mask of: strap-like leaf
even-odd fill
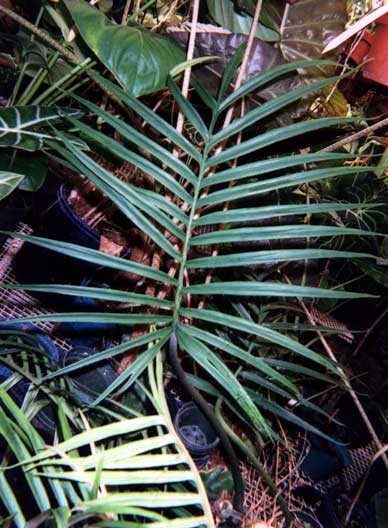
[[[238,47],[234,53],[232,57],[227,63],[223,74],[217,96],[218,103],[222,100],[226,91],[229,87],[230,83],[232,82],[238,68],[242,62],[247,43],[248,42],[244,41]],[[218,111],[222,111],[222,102],[220,103]]]
[[[258,135],[250,139],[226,149],[222,152],[211,157],[207,160],[205,166],[208,168],[220,165],[222,163],[243,156],[252,152],[257,151],[265,147],[296,136],[325,128],[355,121],[355,119],[337,118],[323,118],[321,119],[313,119],[278,128],[273,129]]]
[[[56,322],[64,323],[77,321],[77,323],[108,323],[127,326],[139,324],[149,324],[168,323],[172,320],[171,316],[164,315],[144,314],[125,314],[117,313],[95,312],[70,312],[68,313],[63,313],[43,314],[34,316],[11,319],[13,321],[17,321],[18,323],[33,322]],[[9,323],[9,320],[0,321],[0,329],[2,322]]]
[[[0,288],[9,289],[21,289],[27,291],[34,291],[64,295],[90,297],[95,299],[123,303],[130,303],[136,306],[141,306],[146,305],[157,306],[161,308],[170,308],[174,306],[174,302],[146,295],[112,289],[84,286],[78,286],[59,284],[52,284],[48,285],[40,284],[2,284]]]
[[[295,167],[299,165],[307,165],[322,161],[328,162],[333,161],[340,161],[351,158],[350,154],[336,153],[313,153],[311,154],[297,154],[290,156],[275,157],[249,163],[219,172],[212,173],[201,182],[201,188],[205,188],[216,184],[235,182],[239,180],[270,173],[270,172],[279,171],[286,168]]]
[[[326,383],[333,384],[333,379],[317,371],[298,364],[290,361],[281,360],[269,358],[263,358],[263,361],[268,365],[274,366],[277,370],[277,371],[281,369],[287,371],[293,372],[297,374],[317,379]]]
[[[195,258],[188,261],[187,266],[192,269],[207,268],[244,267],[257,266],[263,264],[274,264],[280,262],[295,261],[313,259],[345,258],[349,259],[350,255],[354,258],[375,258],[374,256],[366,253],[357,252],[351,253],[347,251],[343,251],[319,249],[294,249],[290,250],[271,250],[235,253],[219,256]]]
[[[263,432],[270,435],[267,422],[258,410],[256,405],[252,401],[245,389],[240,383],[235,375],[229,369],[223,361],[202,342],[191,336],[186,330],[185,325],[178,325],[177,330],[177,334],[179,345],[191,356],[224,388],[227,387],[229,393],[256,427]]]
[[[151,139],[145,134],[138,131],[134,128],[97,105],[78,96],[74,97],[84,106],[90,110],[95,115],[99,117],[109,124],[125,139],[135,145],[149,152],[155,158],[169,167],[175,172],[194,185],[196,181],[196,176],[191,169],[169,151]]]
[[[240,222],[253,222],[271,218],[276,219],[279,217],[290,215],[308,215],[338,211],[349,210],[355,210],[361,207],[359,203],[323,203],[319,204],[297,204],[269,206],[231,209],[226,211],[219,211],[212,213],[205,214],[194,220],[193,226],[206,225]]]
[[[244,115],[244,116],[234,120],[228,127],[223,129],[213,136],[210,144],[211,148],[235,134],[260,121],[274,114],[280,110],[294,102],[299,100],[304,97],[320,90],[325,87],[338,81],[339,77],[331,77],[296,89],[273,98],[260,105]],[[347,123],[346,117],[343,122]]]
[[[165,229],[169,231],[182,241],[185,238],[183,233],[179,227],[158,208],[152,206],[152,202],[144,196],[144,193],[139,193],[136,187],[121,181],[94,161],[88,162],[88,158],[80,151],[67,152],[58,145],[57,150],[65,156],[72,166],[88,177],[96,186],[112,200],[128,219],[138,226],[166,251],[173,256],[178,257],[177,252],[169,242],[165,240],[158,230],[141,211],[151,214],[152,218],[160,224]],[[167,201],[162,198],[159,201],[165,201],[168,209]]]
[[[133,191],[132,187],[126,186],[125,191],[121,188],[123,183],[105,169],[92,161],[88,162],[89,158],[80,151],[73,149],[72,153],[64,151],[60,146],[56,149],[63,154],[79,171],[87,176],[102,192],[108,196],[127,217],[130,220],[160,246],[165,251],[174,258],[179,259],[180,255],[173,246],[144,214],[129,200],[130,196],[137,206],[141,205],[142,209],[148,210],[149,208],[144,200],[139,204],[140,197]],[[170,219],[165,218],[161,219],[162,212],[153,209],[153,215],[163,222],[168,221],[168,225],[173,229],[176,234],[183,238],[184,236]]]
[[[94,142],[100,143],[106,149],[116,156],[120,156],[124,160],[129,162],[154,178],[159,183],[171,191],[184,200],[191,204],[191,197],[179,183],[168,173],[144,157],[135,153],[124,146],[107,135],[100,132],[90,127],[79,121],[69,118],[73,124],[78,128],[88,137]],[[83,154],[78,148],[79,153]]]
[[[309,171],[304,171],[268,179],[252,183],[244,184],[214,192],[199,200],[199,206],[212,205],[251,196],[276,190],[308,183],[319,180],[353,174],[356,172],[371,172],[371,167],[361,167],[357,168],[344,166],[346,167],[341,167],[314,169]]]
[[[2,405],[0,408],[0,435],[15,457],[18,462],[22,462],[28,458],[30,454],[26,446],[11,426]],[[50,501],[47,492],[43,483],[39,478],[35,478],[29,474],[25,475],[29,489],[39,508],[43,511],[50,507]],[[11,397],[6,392],[4,388],[0,386],[0,395],[3,404],[4,401],[10,405],[16,406]],[[24,420],[27,420],[26,416],[24,416]]]
[[[99,362],[107,360],[123,354],[147,344],[153,341],[156,341],[170,335],[171,329],[163,329],[149,332],[130,340],[114,346],[81,359],[73,363],[71,363],[44,376],[43,381],[47,381],[54,378],[69,374],[69,373],[80,370],[86,367],[91,367],[97,365]]]
[[[169,77],[167,81],[167,85],[171,93],[175,100],[179,104],[180,109],[188,120],[194,127],[204,140],[207,140],[209,132],[206,126],[201,117],[197,111],[186,98],[185,98],[177,87],[173,80]]]
[[[193,326],[185,325],[185,331],[194,337],[236,358],[246,364],[254,367],[275,382],[289,390],[294,396],[299,396],[299,391],[295,384],[291,381],[289,377],[285,376],[269,366],[262,358],[254,356],[253,354],[214,334]]]
[[[361,236],[371,236],[376,234],[370,231],[344,227],[326,226],[303,224],[299,224],[291,225],[252,227],[248,227],[215,231],[193,237],[190,242],[190,246],[220,244],[238,242],[302,238],[315,237],[340,236],[352,235]]]
[[[92,405],[96,406],[113,393],[118,395],[128,391],[131,386],[145,370],[165,344],[169,338],[171,331],[169,328],[161,337],[135,359],[131,365],[124,369],[122,373],[93,401]]]
[[[163,136],[172,142],[188,154],[199,163],[202,161],[202,156],[188,140],[172,126],[149,108],[134,97],[129,95],[116,85],[102,76],[94,72],[93,77],[103,84],[125,104],[144,119],[150,125]]]
[[[320,288],[286,284],[278,282],[228,281],[194,285],[184,288],[184,293],[188,294],[203,295],[224,295],[249,296],[292,297],[333,298],[338,298],[349,299],[374,297],[373,295],[362,293]]]
[[[237,90],[236,90],[222,101],[219,107],[220,112],[224,110],[229,106],[239,99],[250,93],[257,91],[260,88],[287,74],[300,68],[303,69],[307,67],[311,67],[312,64],[310,60],[294,62],[274,67],[266,71],[260,73],[245,83]],[[319,65],[319,64],[326,65],[333,65],[332,61],[321,60],[323,61],[314,61],[314,64]]]
[[[333,439],[308,422],[297,416],[296,414],[289,411],[283,407],[269,400],[264,398],[257,392],[252,390],[248,390],[248,391],[252,398],[257,404],[261,408],[280,418],[296,425],[304,431],[309,431],[316,435],[329,441],[333,443]]]
[[[181,313],[183,316],[206,321],[219,325],[225,328],[235,329],[248,334],[254,335],[268,342],[274,343],[280,346],[296,353],[316,363],[337,374],[338,374],[337,367],[330,361],[324,357],[308,348],[296,341],[288,337],[263,326],[250,321],[244,320],[238,317],[211,310],[189,309],[182,309]]]
[[[91,249],[66,242],[59,241],[7,231],[0,231],[3,234],[24,240],[35,245],[75,258],[95,264],[97,266],[101,266],[125,272],[131,273],[164,283],[176,285],[177,281],[166,273],[146,265],[107,254],[100,251]]]

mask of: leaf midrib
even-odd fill
[[[210,133],[209,138],[205,144],[200,166],[193,199],[191,206],[190,214],[187,226],[182,252],[182,257],[180,262],[178,278],[178,283],[175,296],[175,306],[173,314],[173,319],[172,323],[174,329],[179,319],[179,315],[184,287],[183,283],[184,279],[184,273],[186,269],[186,265],[190,243],[192,236],[192,228],[201,190],[201,183],[207,171],[206,162],[208,157],[209,149]]]

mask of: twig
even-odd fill
[[[4,6],[0,2],[0,12],[2,12],[30,31],[48,44],[53,48],[58,51],[71,62],[78,65],[81,61],[77,56],[60,44],[45,31],[37,27],[23,17],[19,15],[10,9]]]
[[[364,16],[349,28],[339,35],[330,41],[330,42],[324,49],[321,53],[325,53],[330,51],[336,48],[357,33],[381,17],[388,12],[388,3],[382,6]]]
[[[274,497],[283,513],[287,527],[291,526],[292,520],[291,514],[283,497],[277,486],[258,459],[226,422],[221,413],[221,405],[222,401],[218,398],[215,408],[215,413],[222,426],[226,433],[248,459],[252,465],[257,471]]]
[[[384,126],[388,126],[388,117],[387,117],[370,126],[343,139],[318,151],[320,153],[327,152],[331,152],[336,150],[350,143],[368,135],[369,133],[384,127]]]
[[[0,3],[0,13],[2,12],[30,31],[50,46],[60,52],[67,60],[76,65],[81,65],[81,59],[80,59],[66,48],[60,44],[45,31],[37,27],[24,18],[13,11],[7,8]],[[102,83],[94,77],[92,72],[85,72],[96,84],[101,90],[105,93],[128,115],[128,111],[124,104]]]
[[[192,19],[187,53],[186,60],[189,61],[193,59],[194,54],[195,44],[197,29],[199,8],[200,0],[194,0]],[[185,69],[181,92],[184,97],[187,98],[190,83],[191,71],[191,65]],[[178,132],[182,133],[183,129],[184,121],[184,117],[182,112],[179,112],[177,120],[176,128]]]
[[[332,349],[323,335],[320,330],[316,330],[318,336],[329,357],[336,366],[338,372],[341,376],[349,393],[363,420],[365,425],[369,432],[377,448],[382,450],[383,446],[375,431],[373,426],[368,417],[357,395],[351,385],[350,381],[342,368],[339,364],[335,355]],[[297,299],[304,312],[309,322],[312,326],[316,326],[315,321],[302,299]],[[382,454],[382,458],[388,471],[388,459],[386,454]],[[291,285],[292,283],[289,278],[285,275],[286,282]]]
[[[131,1],[132,0],[126,0],[126,2],[122,17],[121,21],[121,25],[126,25],[128,17]],[[136,12],[139,8],[140,7],[136,6],[135,11]],[[139,1],[138,4],[139,6]]]
[[[236,81],[234,89],[236,92],[241,86],[245,77],[248,63],[251,53],[258,24],[260,16],[262,5],[262,0],[258,0],[257,2],[255,11],[250,30],[245,51],[242,62]],[[234,109],[234,104],[226,114],[223,126],[225,129],[231,122],[233,117]],[[222,144],[218,149],[223,149]]]

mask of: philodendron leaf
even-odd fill
[[[126,92],[137,97],[160,90],[165,87],[167,77],[171,69],[181,62],[185,60],[185,54],[178,46],[167,38],[144,29],[139,26],[130,27],[116,24],[110,20],[99,10],[90,6],[83,0],[65,0],[66,5],[70,12],[84,41],[91,48],[98,58],[114,75]]]
[[[0,201],[7,196],[20,184],[24,177],[24,175],[6,171],[0,171]]]
[[[285,12],[286,3],[282,0],[273,0],[266,3],[266,12],[269,18],[273,23],[282,27],[282,36],[279,48],[287,62],[309,59],[315,60],[322,58],[321,52],[330,40],[343,31],[347,20],[345,0],[328,0],[324,2],[318,2],[314,0],[306,0],[289,3]],[[319,78],[326,77],[334,73],[335,65],[329,66],[320,64],[310,69],[298,68],[299,72],[305,82],[311,82]],[[337,58],[337,50],[333,52],[325,54],[325,58],[335,62]]]
[[[252,16],[242,11],[238,12],[235,8],[235,3],[231,0],[207,0],[207,5],[210,13],[213,19],[224,28],[234,33],[249,34],[252,21]],[[268,21],[266,15],[262,12],[256,33],[256,37],[264,41],[271,42],[276,42],[280,41],[280,33],[275,29],[275,25]]]
[[[0,158],[0,171],[11,171],[20,175],[24,175],[24,180],[23,178],[18,188],[24,191],[36,191],[43,185],[48,171],[48,158],[43,152],[32,152],[20,151],[15,154],[15,150],[11,149],[3,149]]]
[[[0,147],[14,147],[32,152],[41,149],[45,139],[56,139],[56,135],[47,127],[48,123],[53,124],[70,115],[79,115],[80,111],[71,111],[59,108],[51,107],[42,107],[41,106],[18,106],[6,108],[0,108]]]

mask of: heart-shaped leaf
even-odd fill
[[[122,86],[128,93],[137,97],[160,90],[166,86],[166,80],[170,70],[185,59],[185,54],[178,46],[166,37],[153,33],[138,26],[130,27],[116,24],[107,18],[101,11],[92,7],[82,0],[65,0],[66,5],[70,12],[84,41],[91,48],[98,58],[113,74]]]
[[[268,17],[275,24],[282,26],[281,43],[279,47],[285,59],[289,62],[307,59],[313,60],[322,58],[321,52],[332,39],[343,31],[347,20],[345,0],[329,0],[322,2],[311,0],[298,1],[289,5],[285,13],[286,3],[282,0],[273,0],[266,5]],[[325,66],[321,64],[308,70],[306,68],[298,69],[304,81],[311,82],[320,77],[325,77],[334,73],[335,66]],[[337,57],[337,52],[325,54],[324,58],[335,61]]]
[[[23,175],[11,172],[5,171],[0,171],[0,200],[4,199],[7,196],[20,184],[24,177]]]
[[[235,8],[235,3],[231,0],[207,0],[207,5],[212,18],[220,25],[226,29],[234,33],[249,34],[252,22],[252,17],[255,6],[249,5],[250,9],[245,12],[242,11],[238,12]],[[276,42],[280,41],[280,35],[276,28],[276,25],[269,20],[264,9],[262,12],[256,33],[256,37],[264,41],[271,42]]]

